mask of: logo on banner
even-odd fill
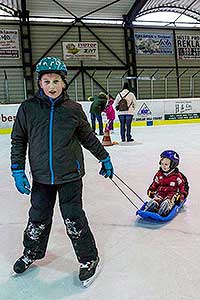
[[[180,113],[191,112],[192,110],[192,102],[190,101],[186,102],[176,102],[175,105],[175,113]]]
[[[63,56],[64,60],[71,59],[81,60],[88,59],[93,59],[97,60],[99,59],[98,52],[98,42],[92,42],[86,41],[88,42],[63,42]]]
[[[139,110],[138,109],[138,113],[136,114],[141,115],[151,115],[152,113],[148,106],[147,107],[146,103],[143,103]]]

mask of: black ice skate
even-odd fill
[[[29,267],[35,260],[32,256],[27,254],[28,255],[24,255],[19,258],[15,263],[13,267],[14,272],[18,274],[19,273],[23,273],[26,269],[30,268]]]
[[[80,269],[79,278],[82,283],[83,287],[88,287],[94,280],[97,276],[100,270],[100,261],[98,257],[96,260],[93,260],[86,263],[80,265]]]

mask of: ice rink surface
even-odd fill
[[[0,204],[0,300],[117,300],[199,300],[200,288],[200,202],[199,194],[200,158],[200,124],[183,125],[148,127],[137,127],[132,129],[135,142],[121,144],[107,148],[111,156],[116,174],[120,177],[146,201],[146,189],[150,185],[153,176],[158,168],[159,156],[163,150],[172,149],[178,152],[181,158],[180,169],[188,178],[190,189],[190,193],[186,205],[174,219],[167,223],[159,223],[143,220],[135,216],[135,209],[129,201],[121,194],[112,181],[97,175],[101,164],[88,152],[84,150],[87,174],[84,178],[84,207],[88,216],[90,225],[96,239],[102,263],[102,270],[95,282],[87,289],[82,288],[78,280],[78,273],[79,265],[76,260],[70,241],[65,234],[65,230],[57,205],[55,211],[53,228],[51,234],[46,257],[36,263],[22,275],[15,278],[11,276],[12,266],[15,261],[22,253],[22,239],[23,231],[27,221],[27,214],[29,206],[29,197],[19,194],[15,188],[10,173],[10,135],[0,135]],[[142,204],[129,190],[123,189],[138,206]],[[119,141],[118,129],[112,136],[112,141]]]

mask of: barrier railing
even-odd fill
[[[170,97],[177,97],[179,87],[179,93],[181,97],[200,97],[200,88],[196,83],[200,76],[200,69],[197,68],[193,70],[189,68],[182,69],[182,71],[177,78],[175,74],[175,68],[170,68],[165,71],[163,68],[147,69],[143,68],[139,71],[137,76],[127,76],[128,71],[127,70],[118,76],[114,70],[108,70],[102,82],[102,73],[101,76],[101,83],[107,92],[108,94],[112,93],[114,97],[123,86],[124,82],[128,80],[132,82],[132,86],[137,88],[137,99],[145,99],[163,98],[167,99]],[[3,69],[1,73],[0,88],[0,102],[6,104],[20,102],[27,98],[25,81],[20,82],[20,89],[19,85],[13,84],[13,78],[7,70]],[[85,82],[90,95],[94,96],[98,79],[98,72],[94,70],[90,78],[86,79]],[[80,98],[79,75],[74,78],[73,82],[70,86],[70,96],[77,101],[84,100]],[[19,100],[15,98],[19,94]],[[145,82],[149,82],[148,86]]]

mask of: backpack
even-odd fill
[[[119,94],[121,98],[121,99],[116,107],[116,110],[119,111],[128,111],[129,107],[133,104],[132,103],[128,106],[127,102],[126,97],[130,92],[129,92],[124,96],[122,98],[122,96],[120,92]]]

